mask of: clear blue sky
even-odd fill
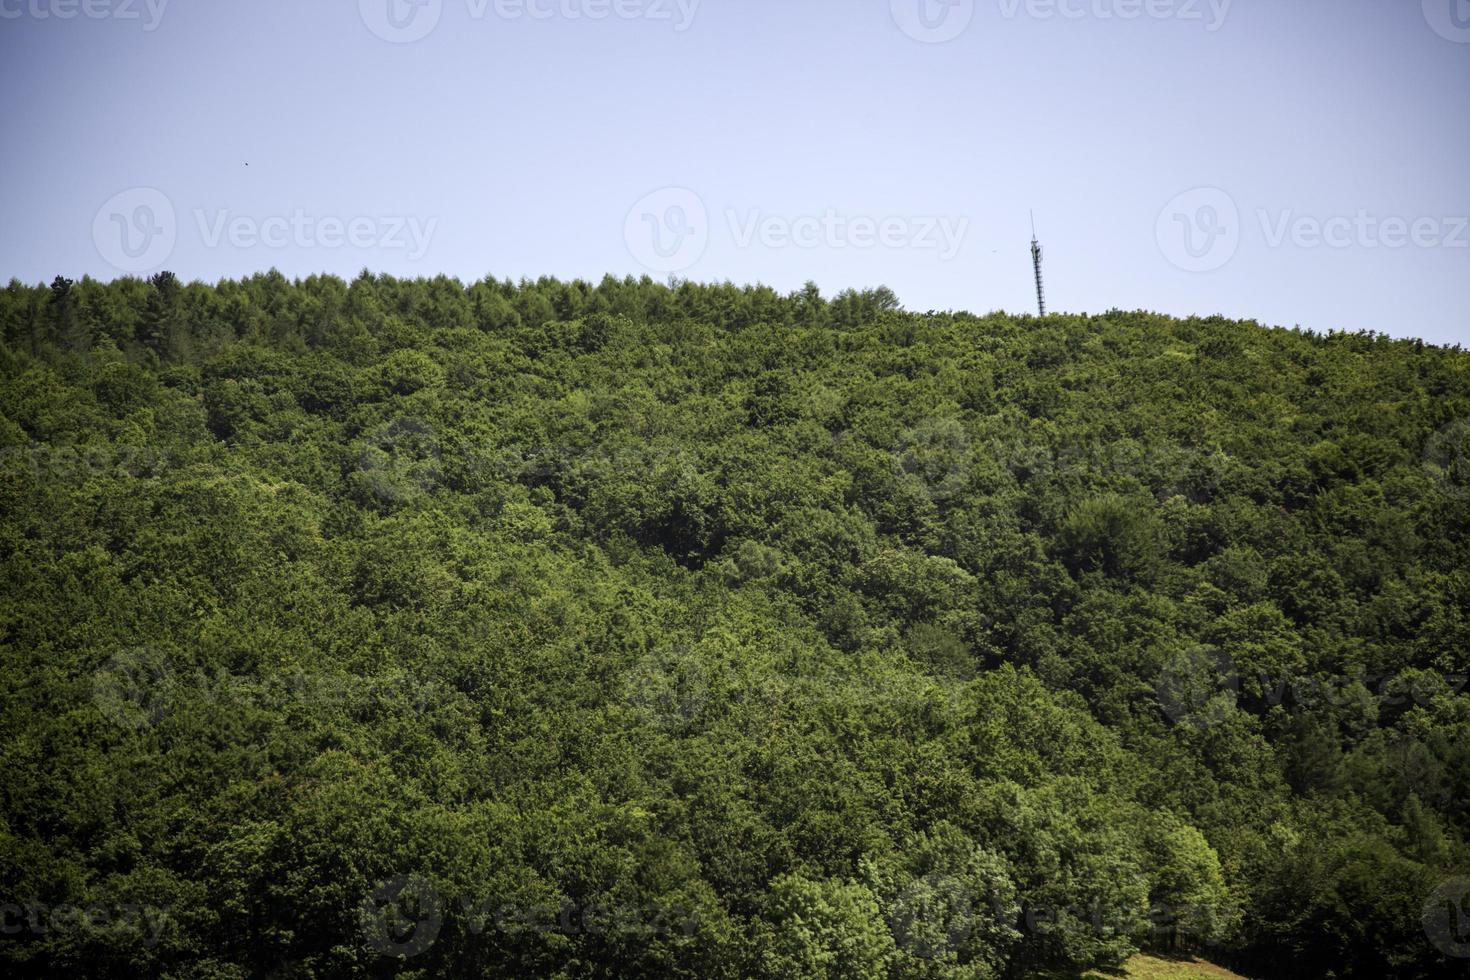
[[[1225,315],[1320,329],[1360,329],[1470,343],[1470,0],[667,0],[0,0],[0,78],[7,101],[0,145],[0,277],[33,281],[164,268],[206,281],[275,267],[292,276],[317,272],[576,277],[647,272],[793,289],[813,279],[826,291],[888,284],[910,309],[1032,310],[1028,209],[1036,209],[1052,310],[1099,312],[1114,307]]]

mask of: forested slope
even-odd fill
[[[1143,313],[1037,318],[902,312],[886,290],[835,297],[713,285],[310,278],[293,283],[274,273],[217,285],[131,280],[10,287],[0,294],[0,685],[0,959],[9,975],[236,977],[412,976],[997,977],[1115,965],[1138,949],[1193,950],[1255,976],[1437,977],[1467,970],[1470,846],[1470,354],[1372,335],[1321,335]]]

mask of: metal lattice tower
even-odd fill
[[[1031,215],[1033,235],[1031,243],[1031,250],[1033,261],[1038,305],[1040,316],[1044,318],[1046,314],[1046,308],[1042,272],[1042,250],[1035,232],[1034,211]]]

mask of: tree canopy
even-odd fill
[[[1470,355],[1414,341],[1132,312],[1038,317],[904,312],[886,289],[837,295],[686,282],[286,278],[273,272],[211,286],[174,277],[20,284],[0,290],[0,686],[0,958],[10,976],[560,976],[1001,978],[1115,965],[1139,949],[1196,951],[1259,976],[1436,977],[1464,968],[1470,863]]]

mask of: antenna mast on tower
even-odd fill
[[[1033,236],[1031,243],[1031,250],[1033,261],[1038,305],[1040,316],[1044,318],[1046,314],[1046,309],[1041,264],[1042,266],[1042,249],[1036,236],[1033,211],[1031,216]]]

